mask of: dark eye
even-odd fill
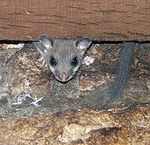
[[[75,67],[76,66],[77,66],[79,62],[78,63],[78,59],[76,55],[71,61],[71,65]]]
[[[53,66],[57,65],[57,60],[53,57],[55,56],[51,56],[50,59],[50,64]]]

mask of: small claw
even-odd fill
[[[45,57],[42,57],[37,60],[41,63],[42,63],[42,66],[47,67],[47,64],[45,59],[43,58]]]
[[[44,66],[47,67],[49,66],[47,64],[46,61]]]
[[[46,62],[44,59],[42,62],[43,67],[44,65],[45,67]]]
[[[43,62],[43,57],[41,57],[37,60],[41,62],[42,60]]]

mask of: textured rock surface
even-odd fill
[[[128,144],[137,145],[145,145],[149,144],[150,140],[150,131],[149,133],[150,127],[149,128],[150,120],[150,106],[146,105],[139,105],[133,106],[128,108],[119,110],[119,109],[114,110],[104,111],[88,109],[84,109],[73,112],[67,113],[62,113],[42,115],[37,116],[33,117],[24,117],[26,118],[15,117],[1,118],[0,125],[0,144],[10,144],[14,145],[19,144],[26,144],[49,145],[49,144],[56,145],[64,145],[62,144],[73,145],[77,144],[80,145],[114,145],[119,144],[124,145]]]
[[[106,44],[98,45],[89,50],[89,52],[85,55],[95,59],[94,62],[89,65],[82,64],[82,67],[75,78],[66,84],[62,84],[56,81],[52,75],[44,65],[39,61],[40,56],[35,48],[28,44],[21,48],[15,46],[2,44],[4,45],[0,45],[0,128],[0,144],[51,144],[55,145],[68,144],[72,145],[77,144],[97,145],[106,144],[149,144],[149,125],[150,109],[149,105],[150,101],[150,64],[150,44],[137,45],[134,54],[135,59],[132,67],[131,76],[123,94],[122,97],[114,102],[107,103],[106,101],[108,97],[109,87],[115,76],[117,71],[117,64],[120,51],[123,45],[110,45]]]
[[[33,99],[38,99],[38,97],[43,95],[47,93],[50,89],[51,90],[52,85],[52,81],[50,79],[51,76],[47,69],[43,66],[41,64],[38,60],[39,60],[40,56],[37,51],[36,48],[30,47],[33,45],[26,45],[22,50],[16,53],[12,61],[12,72],[10,80],[10,90],[13,96],[19,95],[25,92],[25,91],[32,96]]]

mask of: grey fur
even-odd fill
[[[119,65],[118,72],[116,78],[113,83],[113,87],[111,88],[110,97],[111,100],[114,100],[120,97],[123,90],[127,82],[129,74],[130,74],[133,58],[134,44],[133,42],[132,42],[128,43],[125,43],[125,48],[124,46],[122,53],[121,51],[121,56],[119,62],[120,64]]]
[[[43,59],[43,61],[45,61],[48,67],[52,72],[57,80],[61,81],[62,82],[66,82],[73,78],[76,73],[80,67],[82,63],[83,57],[86,51],[90,46],[92,42],[89,38],[83,38],[78,40],[72,39],[52,39],[45,35],[43,35],[39,38],[39,42],[36,42],[35,44]],[[74,67],[71,65],[71,61],[76,55],[78,58],[78,65]],[[50,62],[50,59],[52,55],[57,61],[57,65],[56,66],[52,66]],[[62,76],[62,74],[68,75],[69,76],[67,79],[63,80],[61,80],[59,76]]]

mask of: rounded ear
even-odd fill
[[[51,38],[46,35],[41,35],[39,39],[39,41],[42,45],[43,46],[47,49],[47,50],[52,48],[53,44],[53,42],[52,38]]]
[[[76,43],[76,45],[77,49],[82,50],[86,50],[91,46],[92,42],[92,40],[88,38],[81,38],[83,39],[79,39]]]

